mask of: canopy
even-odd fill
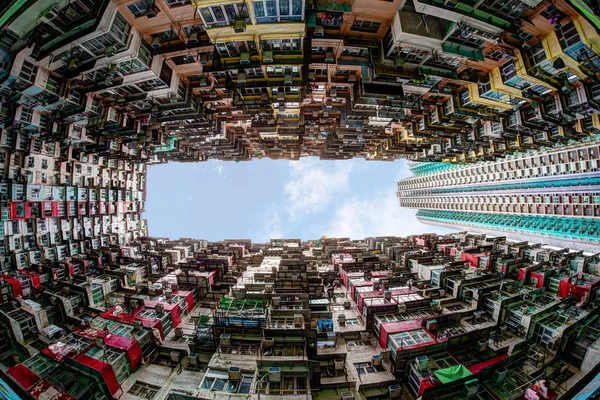
[[[473,375],[464,365],[460,364],[454,366],[443,369],[438,370],[433,373],[443,384],[447,383]]]

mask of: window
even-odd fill
[[[261,43],[263,50],[270,50],[275,53],[300,54],[301,52],[301,39],[280,39],[262,40]]]
[[[19,74],[19,79],[26,80],[24,81],[32,82],[35,78],[37,67],[33,64],[26,60],[24,60],[23,63],[21,70]]]
[[[167,4],[168,4],[170,8],[177,7],[184,5],[191,4],[191,0],[165,0]]]
[[[247,41],[225,42],[216,43],[217,50],[222,57],[238,57],[242,53],[249,53],[252,55],[258,54],[255,43],[252,39]]]
[[[228,26],[233,24],[234,20],[239,17],[242,18],[246,18],[247,23],[252,22],[249,18],[247,7],[244,3],[236,3],[233,4],[214,6],[200,8],[200,14],[204,23],[207,28]]]
[[[252,3],[256,17],[257,23],[266,23],[282,21],[303,21],[304,0],[257,0]]]
[[[353,22],[351,30],[354,31],[358,32],[373,33],[377,33],[381,24],[382,23],[371,21],[357,20]]]
[[[128,393],[145,399],[154,399],[161,387],[149,384],[144,382],[136,381],[134,385],[129,389]]]
[[[360,363],[354,364],[358,374],[360,375],[364,375],[370,373],[375,373],[380,372],[373,366],[371,362],[366,362],[364,363]]]
[[[358,319],[354,318],[350,319],[346,319],[346,326],[355,326],[359,325],[359,323]]]
[[[152,79],[140,83],[136,83],[137,86],[144,91],[147,92],[160,89],[166,88],[169,86],[160,79]]]
[[[242,376],[240,381],[229,381],[227,373],[211,372],[209,371],[206,375],[201,385],[201,389],[207,389],[217,391],[221,391],[229,393],[249,394],[253,376]]]
[[[23,107],[21,111],[20,117],[20,121],[28,124],[31,123],[32,117],[32,111],[30,108],[24,107]]]
[[[147,11],[147,6],[146,1],[139,1],[137,2],[127,6],[128,8],[132,13],[135,17],[139,17],[145,15]]]
[[[107,47],[112,46],[116,50],[124,47],[127,41],[131,27],[121,15],[117,13],[109,31],[109,32],[87,40],[80,45],[90,52],[97,56],[100,56],[104,54]],[[81,63],[82,60],[78,58]]]

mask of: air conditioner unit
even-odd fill
[[[381,350],[380,354],[382,358],[382,361],[390,361],[390,358],[391,354],[390,350]]]
[[[142,326],[142,321],[140,320],[134,320],[133,323],[133,327],[135,331],[137,331],[141,330]]]
[[[244,33],[246,30],[246,19],[244,18],[237,18],[239,19],[235,19],[233,27],[235,33]]]
[[[207,53],[201,53],[199,57],[199,61],[201,65],[207,65],[208,63],[208,57]]]
[[[245,83],[246,83],[246,73],[244,72],[239,72],[237,76],[237,82],[242,84]]]
[[[372,365],[376,367],[381,366],[382,360],[382,356],[380,355],[373,355],[372,358],[371,363],[372,361]]]
[[[483,352],[487,351],[488,347],[488,340],[486,339],[479,339],[477,343],[477,348],[479,352]]]
[[[281,382],[281,369],[278,367],[270,367],[268,370],[268,381],[271,382],[277,383]]]
[[[221,334],[220,339],[220,346],[225,347],[229,347],[231,342],[230,339],[231,339],[231,335],[229,334]]]
[[[102,349],[106,346],[105,345],[103,337],[97,337],[94,342],[95,342],[95,346]]]
[[[274,338],[264,338],[263,341],[263,349],[268,348],[272,348],[274,345]]]
[[[240,54],[240,64],[241,64],[245,65],[250,64],[250,53],[246,52],[244,52]]]
[[[170,355],[171,362],[179,363],[181,359],[181,352],[179,351],[172,351],[171,350]]]
[[[284,84],[287,85],[291,85],[293,82],[293,78],[291,74],[286,74],[284,77]]]
[[[199,85],[202,87],[206,87],[207,85],[207,78],[206,76],[202,76],[199,80]]]
[[[388,385],[388,392],[390,399],[399,398],[400,398],[401,394],[401,386],[398,384]]]
[[[345,366],[345,360],[343,359],[336,359],[335,358],[334,363],[335,370],[344,370]]]
[[[345,326],[346,318],[345,319],[345,314],[339,314],[338,317],[338,322],[340,326]]]
[[[171,298],[173,294],[173,290],[169,287],[170,288],[165,289],[165,297],[169,299],[170,298]]]
[[[160,48],[162,43],[162,41],[161,37],[157,36],[154,36],[152,40],[152,47],[155,48]]]
[[[329,51],[325,53],[325,62],[328,63],[333,63],[335,61],[333,52]]]
[[[262,102],[268,101],[269,97],[268,98],[268,94],[263,92],[261,95],[261,101],[264,101]]]
[[[176,328],[175,329],[175,337],[178,338],[178,339],[183,337],[183,328],[178,327]]]
[[[406,62],[405,58],[401,57],[399,57],[395,59],[394,63],[395,67],[404,67],[404,66]]]
[[[444,5],[448,7],[453,8],[457,7],[458,3],[456,1],[450,0],[444,0]]]
[[[324,36],[325,32],[324,27],[321,25],[317,25],[315,28],[314,32],[314,36],[316,37],[320,37]]]
[[[309,81],[315,81],[315,72],[309,72]]]
[[[130,302],[130,306],[133,310],[134,309],[138,308],[138,300],[136,299],[131,299]]]
[[[155,308],[155,312],[160,315],[161,314],[164,312],[164,306],[161,304],[156,304]]]
[[[347,391],[345,392],[341,392],[340,397],[341,400],[352,400],[355,398],[353,392]]]
[[[494,371],[493,382],[495,383],[499,383],[505,380],[508,374],[508,369],[504,367],[500,367],[502,368],[498,368]]]
[[[198,365],[198,354],[196,353],[190,353],[188,356],[189,365],[195,366]]]
[[[115,49],[114,46],[107,46],[104,51],[104,55],[107,57],[112,57],[114,54]]]
[[[348,82],[356,82],[357,78],[357,77],[356,73],[351,73],[348,77]]]
[[[241,369],[238,367],[229,367],[228,372],[228,379],[231,381],[239,381],[241,378]]]
[[[330,88],[330,97],[337,97],[337,89],[335,87],[331,87],[333,88]]]
[[[103,83],[107,86],[112,85],[114,81],[114,75],[108,74],[104,79]]]
[[[188,36],[188,44],[196,44],[199,42],[198,37],[198,32],[191,32]]]
[[[327,99],[325,103],[326,103],[325,106],[326,104],[326,108],[331,108],[333,107],[333,103],[331,99]]]
[[[273,52],[271,51],[264,51],[263,54],[263,58],[262,58],[264,63],[272,63],[273,61]]]
[[[465,383],[464,390],[463,389],[464,394],[468,397],[477,394],[479,387],[477,380],[472,380],[474,381],[469,381]]]
[[[59,12],[59,8],[57,7],[52,7],[43,12],[42,13],[39,17],[40,22],[49,24],[50,23],[58,16]]]
[[[418,371],[421,371],[426,370],[429,364],[429,360],[427,356],[423,355],[415,357],[415,361],[416,367]]]
[[[304,318],[303,314],[294,314],[294,325],[304,325]]]
[[[77,58],[73,58],[69,60],[67,64],[67,68],[70,70],[76,70],[74,69],[78,68],[78,60]]]
[[[360,341],[364,343],[369,341],[369,332],[361,332],[360,335]]]
[[[351,301],[349,300],[344,300],[343,305],[345,310],[346,309],[350,309],[351,307]]]
[[[281,91],[278,91],[277,96],[277,100],[280,101],[284,101],[285,99],[285,92],[283,90],[279,90]]]

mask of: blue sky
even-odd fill
[[[372,236],[394,235],[399,236],[428,232],[450,232],[442,228],[419,223],[415,217],[416,210],[400,208],[396,197],[396,181],[411,175],[406,160],[391,162],[369,162],[359,159],[336,161],[323,161],[316,158],[304,158],[298,161],[270,160],[266,159],[235,163],[213,160],[201,163],[173,163],[150,166],[148,172],[146,210],[142,217],[148,219],[150,236],[177,238],[186,237],[215,241],[226,239],[250,239],[255,242],[265,242],[272,238],[286,238],[315,239],[321,236],[361,238]]]

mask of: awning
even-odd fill
[[[443,384],[447,383],[467,377],[473,375],[464,365],[460,364],[458,365],[435,371],[434,374]]]

